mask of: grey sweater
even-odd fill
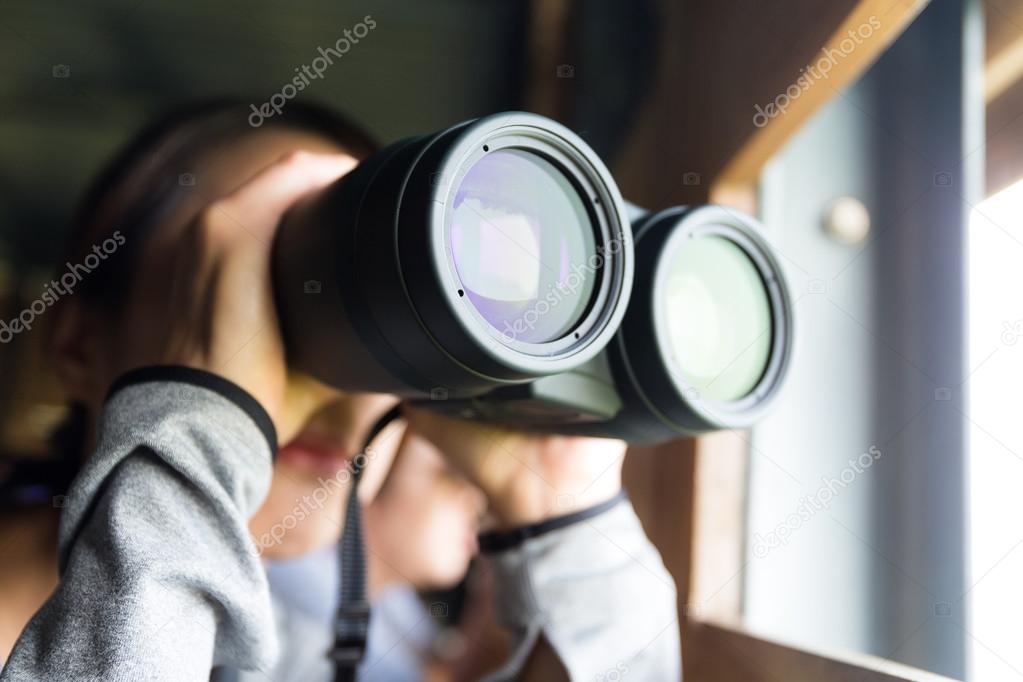
[[[97,449],[71,488],[59,531],[60,585],[23,632],[3,670],[0,680],[207,680],[214,666],[260,671],[269,679],[284,678],[289,661],[277,661],[280,634],[276,627],[265,573],[246,523],[265,498],[270,482],[276,439],[270,419],[254,399],[232,383],[208,373],[176,367],[154,367],[129,373],[113,387],[102,417]],[[516,653],[498,677],[514,678],[539,636],[547,638],[573,679],[680,679],[680,653],[674,584],[626,501],[598,515],[537,537],[493,555],[500,616],[516,637]]]

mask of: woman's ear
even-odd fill
[[[50,338],[50,354],[56,374],[65,391],[69,401],[92,405],[101,397],[97,394],[105,388],[101,384],[101,369],[104,365],[100,356],[101,342],[100,330],[96,313],[90,313],[83,301],[71,299],[63,302],[54,310]]]

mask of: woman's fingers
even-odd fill
[[[234,192],[205,206],[182,232],[167,233],[165,242],[149,251],[150,255],[139,269],[138,289],[150,294],[137,296],[141,323],[129,331],[130,364],[180,364],[199,368],[224,376],[254,395],[280,428],[286,383],[285,352],[275,307],[271,277],[271,251],[274,234],[287,210],[301,198],[328,185],[352,169],[357,163],[351,156],[292,152],[263,170]],[[160,300],[162,305],[152,306],[153,300]]]
[[[319,154],[302,151],[293,151],[262,171],[234,192],[214,204],[217,212],[223,212],[226,216],[241,221],[256,232],[256,236],[271,237],[284,213],[298,200],[307,194],[326,186],[352,170],[358,163],[354,158],[345,154]]]

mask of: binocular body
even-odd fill
[[[753,424],[779,392],[791,355],[791,301],[778,263],[753,218],[719,206],[682,207],[651,213],[625,203],[605,165],[579,137],[559,124],[534,114],[506,113],[463,123],[436,134],[399,141],[361,163],[352,173],[292,209],[282,223],[274,248],[274,288],[290,364],[320,380],[345,391],[393,393],[443,412],[531,429],[649,441]]]

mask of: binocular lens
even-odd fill
[[[613,337],[626,311],[633,275],[630,225],[623,201],[608,170],[583,140],[561,125],[537,115],[510,112],[463,123],[433,134],[401,140],[360,163],[349,175],[292,208],[278,231],[274,248],[274,287],[290,364],[327,384],[352,392],[382,392],[446,402],[481,395],[501,386],[517,386],[578,367],[596,356]]]
[[[778,394],[787,373],[792,349],[792,303],[780,265],[755,219],[736,210],[718,206],[674,207],[642,218],[637,228],[636,249],[639,276],[632,303],[611,356],[619,389],[623,394],[623,408],[614,421],[614,432],[627,433],[632,440],[650,440],[725,428],[742,428],[757,422]]]
[[[458,186],[447,226],[453,263],[463,292],[483,319],[507,339],[536,344],[557,340],[578,324],[593,297],[595,277],[588,276],[584,267],[596,249],[591,217],[581,199],[580,194],[561,170],[539,155],[516,149],[493,151],[471,166]]]
[[[792,351],[792,303],[780,265],[756,220],[736,210],[717,206],[675,207],[651,214],[631,206],[635,232],[636,279],[623,324],[603,352],[581,365],[521,386],[498,387],[485,395],[433,406],[451,413],[547,432],[620,438],[636,443],[653,442],[725,428],[743,428],[756,422],[770,406],[785,380]]]
[[[773,343],[771,304],[767,290],[756,266],[735,242],[719,236],[703,236],[690,239],[681,244],[670,260],[665,273],[664,320],[667,327],[670,362],[688,383],[703,395],[714,400],[733,401],[748,395],[759,382],[767,367]]]
[[[721,206],[675,207],[651,214],[625,205],[608,170],[585,142],[559,124],[532,114],[507,113],[467,122],[431,135],[399,141],[368,159],[334,185],[293,207],[278,231],[274,248],[274,287],[290,364],[321,381],[347,391],[395,393],[449,413],[549,431],[615,437],[640,442],[750,425],[763,415],[782,386],[792,350],[791,300],[778,262],[754,218]]]

